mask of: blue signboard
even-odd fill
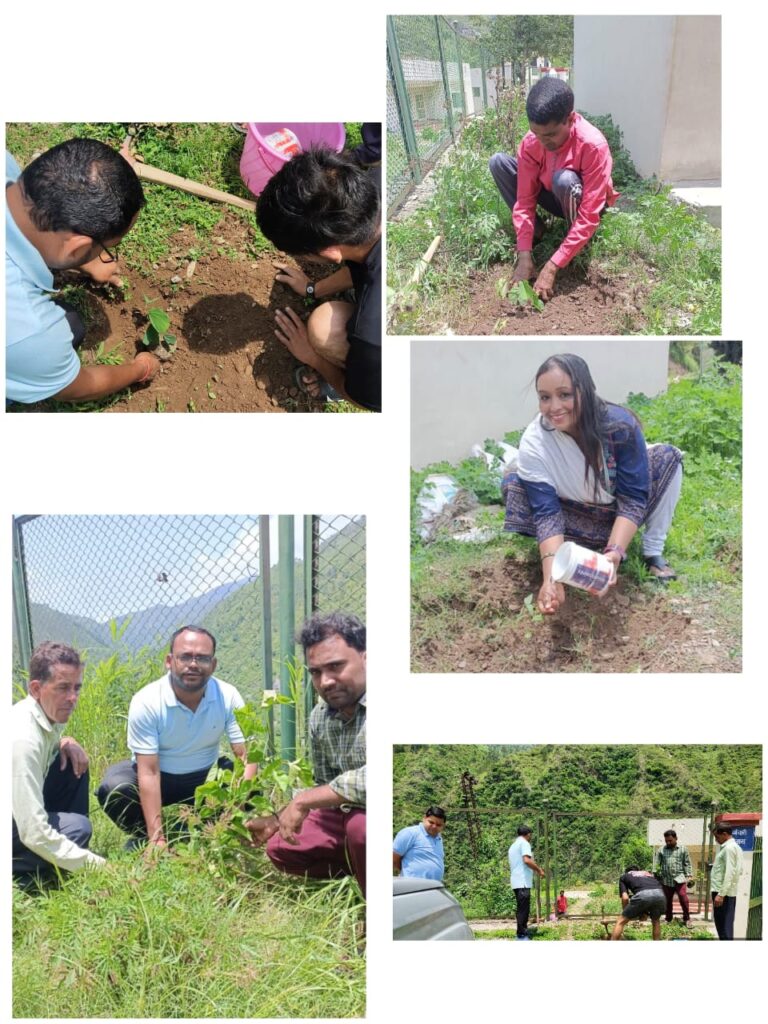
[[[734,826],[733,831],[733,838],[741,849],[745,852],[751,852],[754,850],[755,830],[755,826],[745,827],[738,827]]]

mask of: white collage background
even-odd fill
[[[622,5],[581,1],[537,7],[507,0],[469,13],[721,14],[723,18],[724,337],[744,340],[745,432],[745,669],[742,676],[411,676],[409,669],[409,339],[395,336],[384,343],[384,412],[378,416],[239,415],[187,416],[3,415],[0,425],[2,464],[3,656],[11,676],[11,515],[26,513],[365,513],[368,518],[369,810],[368,1019],[375,1024],[396,1020],[488,1021],[514,1017],[645,1020],[657,1014],[683,1021],[703,1014],[755,1017],[766,1000],[761,943],[600,944],[588,943],[391,943],[391,749],[393,743],[766,743],[765,671],[758,647],[766,606],[766,508],[765,386],[768,382],[768,341],[761,312],[763,271],[759,261],[766,221],[760,185],[766,145],[765,74],[760,68],[767,21],[763,5],[714,2]],[[69,5],[40,0],[5,8],[2,18],[2,121],[224,121],[280,117],[290,120],[385,120],[385,14],[468,13],[467,5],[343,0],[198,4],[85,2]],[[1,1022],[10,1018],[10,864],[6,864],[2,901]],[[622,710],[631,695],[655,709],[653,733]],[[682,719],[672,712],[673,693],[697,712]],[[9,775],[9,745],[3,736],[3,778]],[[3,812],[9,818],[8,787],[0,787]]]

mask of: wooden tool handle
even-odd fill
[[[225,192],[170,173],[134,160],[133,167],[137,175],[142,179],[176,188],[201,197],[236,206],[254,213],[256,209],[256,202],[243,199]]]

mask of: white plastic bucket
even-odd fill
[[[594,595],[602,595],[611,583],[614,572],[614,563],[601,553],[593,551],[571,542],[564,542],[557,551],[553,560],[552,577],[555,582],[561,582],[585,590]]]
[[[264,123],[248,123],[248,129],[240,164],[240,173],[248,189],[255,195],[260,195],[270,178],[281,169],[295,154],[295,148],[290,146],[285,149],[282,141],[286,131],[298,141],[301,151],[305,151],[314,145],[325,146],[338,152],[342,150],[345,142],[345,128],[343,123],[282,123],[278,122]]]

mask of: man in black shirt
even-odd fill
[[[376,175],[362,169],[355,160],[327,149],[315,149],[296,155],[267,184],[258,202],[257,219],[261,231],[277,248],[292,255],[305,255],[338,264],[341,268],[329,276],[314,282],[301,270],[278,263],[277,280],[312,302],[354,289],[354,303],[340,297],[316,306],[306,323],[289,307],[276,313],[276,336],[300,362],[304,363],[341,396],[373,412],[381,410],[381,226],[380,187]],[[308,391],[312,383],[305,368],[301,386]]]
[[[619,891],[623,906],[622,914],[617,921],[611,936],[612,940],[621,939],[623,931],[629,921],[650,915],[652,922],[653,940],[661,940],[661,928],[660,919],[666,908],[666,898],[660,882],[648,871],[642,870],[633,865],[627,868],[619,881]]]

